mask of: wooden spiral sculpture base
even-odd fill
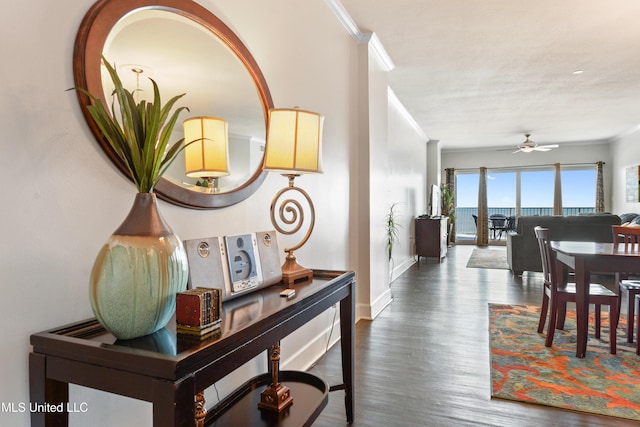
[[[300,230],[304,222],[304,210],[299,201],[291,198],[282,201],[278,209],[280,221],[289,226],[295,226],[290,230],[285,230],[276,220],[275,212],[278,199],[285,193],[289,191],[294,191],[300,193],[306,200],[309,206],[309,214],[310,224],[306,234],[300,243],[290,248],[284,250],[287,254],[285,262],[282,267],[282,281],[289,286],[297,282],[312,280],[313,276],[312,270],[299,265],[293,252],[303,246],[309,238],[313,229],[315,222],[315,211],[314,206],[308,194],[300,188],[294,185],[294,180],[299,174],[287,174],[289,185],[281,190],[275,195],[271,205],[270,213],[272,223],[278,232],[283,234],[290,235]]]

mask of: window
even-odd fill
[[[561,171],[562,187],[563,211],[565,215],[575,215],[586,212],[595,212],[596,190],[596,169],[570,169]]]
[[[487,170],[487,192],[488,214],[500,213],[507,216],[516,215],[519,207],[521,216],[536,215],[552,215],[553,208],[555,173],[553,166],[539,168],[516,168]],[[573,215],[595,211],[596,185],[596,165],[579,167],[563,166],[561,170],[563,205],[563,215]],[[456,240],[475,240],[476,226],[473,216],[477,216],[477,209],[479,182],[479,173],[471,173],[463,171],[456,171]]]
[[[554,170],[540,170],[538,171],[522,171],[521,174],[521,216],[540,215],[551,215],[553,212],[554,188]]]
[[[487,202],[489,209],[488,215],[501,214],[508,216],[514,215],[516,206],[516,191],[517,183],[516,178],[517,172],[493,172],[489,171],[487,178]],[[477,197],[476,202],[477,205]]]

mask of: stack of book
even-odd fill
[[[176,294],[176,333],[186,335],[204,337],[214,333],[220,328],[221,318],[221,289],[215,288],[207,288],[200,287],[181,292]]]

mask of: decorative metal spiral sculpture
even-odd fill
[[[270,210],[271,219],[272,223],[278,232],[287,235],[292,235],[300,230],[304,222],[304,208],[298,200],[291,198],[282,200],[279,205],[277,219],[275,212],[280,198],[286,193],[290,191],[294,191],[300,193],[306,199],[310,213],[310,223],[306,234],[302,240],[296,245],[290,248],[283,249],[285,252],[292,253],[304,245],[311,235],[315,222],[315,209],[310,197],[304,190],[294,185],[294,178],[300,175],[294,174],[288,174],[289,183],[288,187],[283,188],[274,196]],[[286,230],[283,226],[287,226]],[[281,227],[280,223],[284,224]]]

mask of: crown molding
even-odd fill
[[[326,3],[333,12],[344,27],[349,35],[355,40],[359,43],[361,35],[362,34],[356,24],[346,10],[339,0],[325,0]]]
[[[610,138],[607,142],[612,143],[616,142],[637,132],[640,130],[640,124],[639,124],[625,130],[614,136]]]
[[[424,141],[428,142],[432,141],[429,138],[420,127],[398,98],[394,91],[389,87],[387,87],[389,103],[394,105],[405,119],[411,126],[420,137],[424,139]]]
[[[383,63],[387,71],[392,71],[395,67],[393,62],[375,33],[362,33],[358,27],[339,0],[325,0],[326,3],[336,16],[350,36],[358,43],[369,43]]]

